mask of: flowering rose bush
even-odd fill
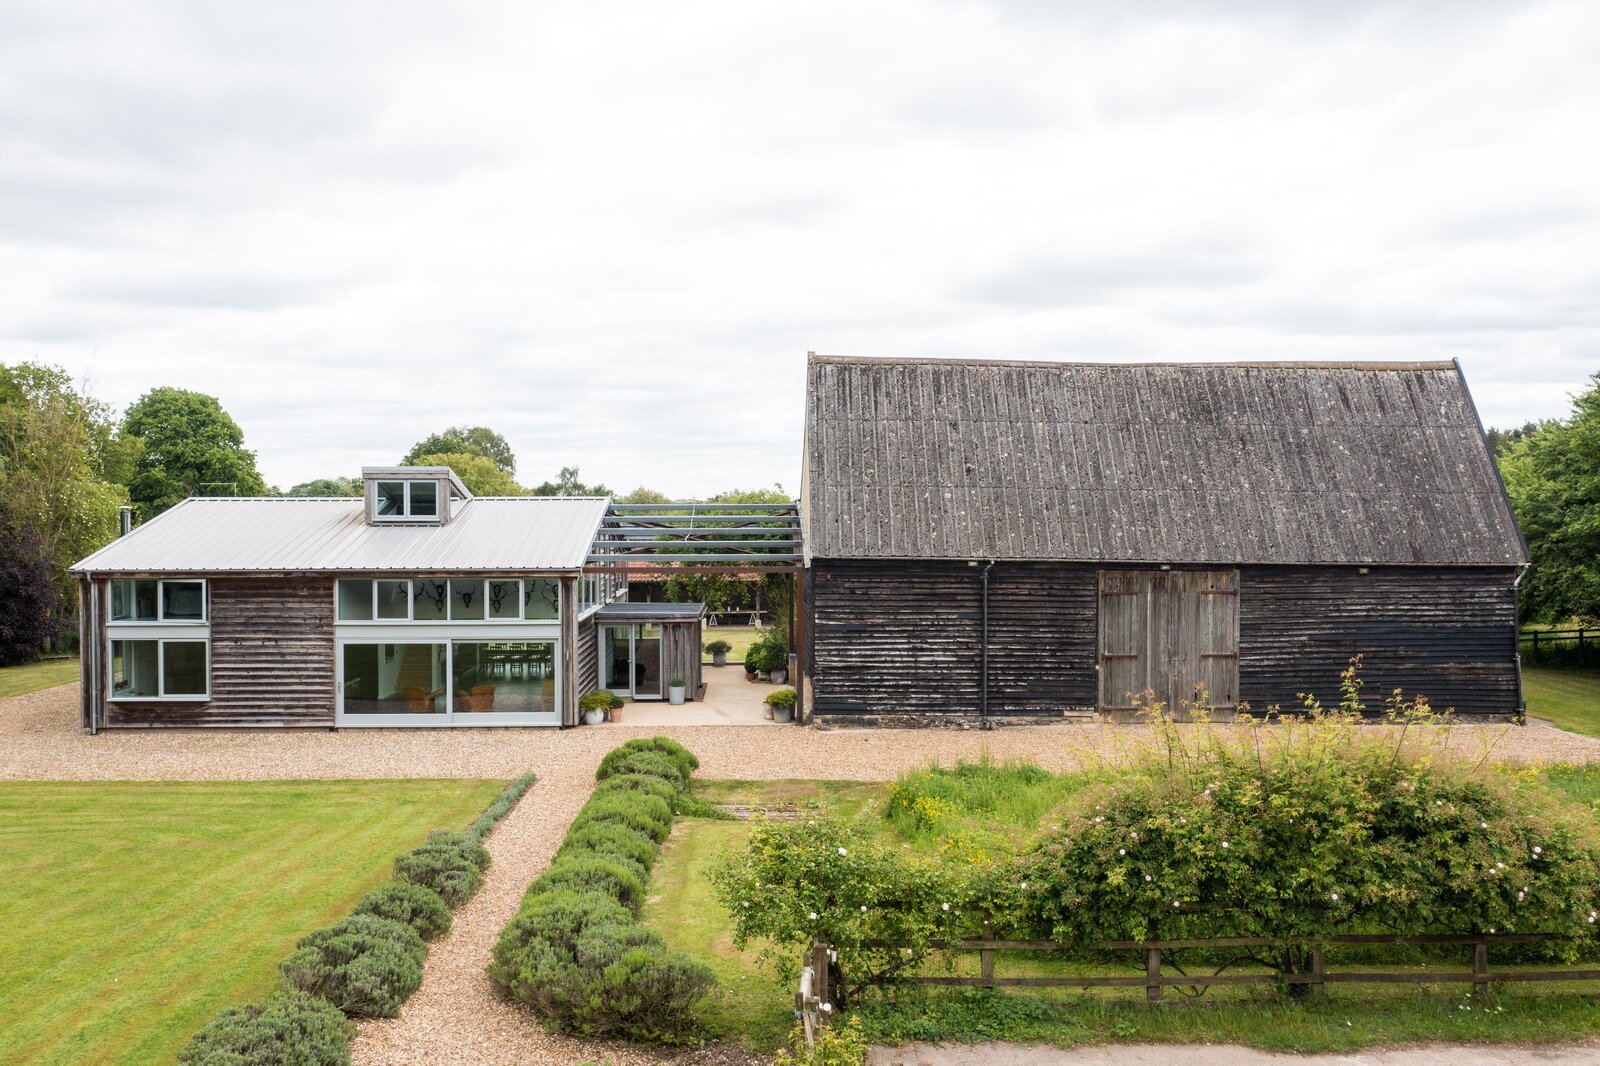
[[[793,974],[799,951],[820,940],[836,949],[848,965],[833,971],[836,1006],[843,1006],[868,986],[890,983],[927,957],[930,941],[955,938],[973,924],[969,903],[973,879],[931,860],[917,858],[867,839],[859,828],[831,817],[786,822],[769,821],[758,824],[744,850],[729,855],[710,875],[720,901],[733,917],[734,945],[742,949],[757,939],[769,941],[786,979]]]

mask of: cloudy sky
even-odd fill
[[[1542,3],[1175,0],[1121,4],[1044,0],[831,2],[292,2],[0,0],[0,359],[59,362],[120,408],[154,385],[212,392],[240,422],[269,482],[284,485],[397,459],[420,436],[455,423],[486,423],[509,436],[529,483],[570,464],[622,491],[641,482],[679,496],[797,481],[804,353],[1061,359],[1460,358],[1489,425],[1555,416],[1600,361],[1600,9],[1592,0]]]

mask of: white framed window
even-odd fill
[[[110,700],[138,700],[201,701],[209,699],[209,639],[127,635],[110,638]]]
[[[440,481],[434,480],[377,479],[373,483],[372,517],[378,521],[438,521],[441,517]]]
[[[335,594],[336,620],[341,623],[458,623],[467,624],[552,623],[559,620],[560,582],[557,578],[451,578],[373,579],[337,579]]]
[[[110,621],[114,624],[204,624],[208,622],[208,605],[207,584],[204,579],[113,579],[110,583]]]

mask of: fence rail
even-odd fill
[[[1164,972],[1164,952],[1195,948],[1212,949],[1266,947],[1282,943],[1270,938],[1254,937],[1108,942],[1097,947],[1145,953],[1144,976],[1045,977],[996,975],[996,960],[999,952],[1072,950],[1083,946],[1050,941],[979,939],[933,942],[930,946],[938,950],[979,952],[979,976],[917,976],[914,980],[924,985],[970,987],[1145,988],[1147,1004],[1159,1004],[1164,988],[1261,985],[1309,985],[1316,993],[1333,984],[1473,984],[1478,994],[1487,994],[1492,983],[1572,981],[1600,981],[1600,969],[1518,970],[1490,970],[1487,950],[1494,945],[1528,944],[1562,939],[1548,934],[1433,934],[1425,935],[1348,935],[1327,937],[1308,949],[1309,972],[1199,975]],[[1457,945],[1473,947],[1473,968],[1469,971],[1328,971],[1322,945]],[[819,943],[808,953],[807,964],[820,960],[825,972],[831,949]]]
[[[1567,629],[1533,630],[1520,631],[1518,636],[1519,646],[1528,646],[1531,650],[1530,658],[1537,663],[1542,647],[1552,649],[1569,645],[1574,646],[1581,653],[1587,647],[1593,647],[1600,636],[1600,630],[1581,626]]]

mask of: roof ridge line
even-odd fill
[[[897,357],[832,355],[808,353],[808,361],[814,364],[837,365],[915,365],[976,367],[1089,368],[1207,367],[1249,369],[1338,369],[1376,371],[1455,370],[1454,362],[1447,360],[1232,360],[1203,361],[1185,360],[1149,360],[1122,362],[1075,360],[1010,360],[961,357]]]

